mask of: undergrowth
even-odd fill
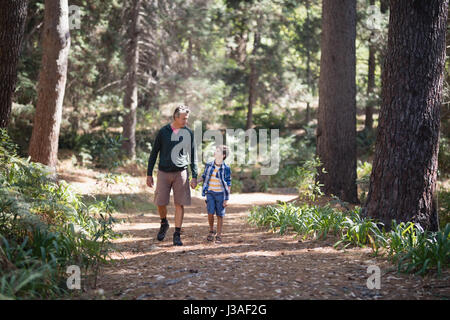
[[[107,262],[111,240],[119,236],[112,228],[115,221],[112,215],[114,210],[110,198],[87,206],[65,181],[55,182],[50,171],[46,166],[18,157],[16,152],[17,148],[11,141],[4,130],[0,130],[0,295],[0,299],[38,299],[59,296],[69,293],[66,283],[68,266],[77,265],[83,272],[83,276],[92,275],[95,283],[100,264]]]
[[[303,239],[309,238],[318,239],[324,239],[331,234],[337,236],[339,240],[334,244],[335,248],[346,248],[351,245],[356,246],[370,246],[376,255],[384,255],[397,264],[399,272],[425,274],[432,270],[436,271],[440,275],[443,269],[448,268],[450,261],[450,224],[447,224],[443,230],[436,232],[425,231],[417,225],[411,222],[403,223],[393,222],[390,231],[386,231],[382,224],[361,215],[360,208],[354,210],[340,211],[327,205],[323,206],[305,204],[301,207],[288,203],[282,203],[276,205],[257,207],[253,207],[248,217],[248,221],[251,225],[268,227],[271,231],[282,233],[293,232]]]

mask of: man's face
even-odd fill
[[[187,125],[189,116],[189,114],[185,113],[180,113],[177,118],[176,116],[174,120],[177,126],[181,128]]]

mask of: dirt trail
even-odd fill
[[[164,241],[160,242],[156,240],[160,219],[153,205],[153,191],[145,186],[145,176],[128,177],[125,182],[107,186],[95,179],[96,172],[77,171],[73,168],[60,169],[61,176],[84,194],[110,195],[116,199],[132,199],[129,206],[114,216],[126,219],[127,223],[117,224],[116,229],[125,235],[114,242],[117,250],[113,255],[113,263],[102,268],[97,281],[97,289],[101,288],[102,293],[91,288],[82,294],[80,298],[135,299],[347,299],[438,299],[450,297],[448,276],[440,279],[397,274],[394,266],[379,258],[372,257],[370,249],[355,248],[343,251],[333,249],[334,238],[324,241],[314,240],[301,242],[292,235],[282,236],[248,225],[245,219],[253,205],[274,204],[277,200],[288,201],[297,195],[255,193],[247,194],[232,194],[224,221],[223,244],[206,242],[208,227],[205,203],[198,191],[193,192],[192,206],[186,207],[182,235],[183,247],[172,246],[172,234],[174,230],[174,216],[173,197],[168,208],[170,228]],[[367,288],[368,265],[378,265],[381,270],[381,290]]]

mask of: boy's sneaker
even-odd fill
[[[166,233],[169,228],[169,224],[167,221],[166,223],[162,223],[159,231],[157,235],[157,239],[160,241],[162,241],[165,237]]]
[[[173,245],[177,246],[181,246],[183,245],[181,241],[180,234],[181,233],[175,232],[173,235]]]

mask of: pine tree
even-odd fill
[[[393,219],[400,221],[412,221],[418,223],[425,229],[438,230],[438,219],[435,198],[438,163],[440,109],[445,61],[445,44],[448,8],[448,0],[396,0],[390,2],[390,13],[388,47],[382,75],[382,102],[375,153],[367,202],[364,209],[367,215],[384,223],[389,228]]]

